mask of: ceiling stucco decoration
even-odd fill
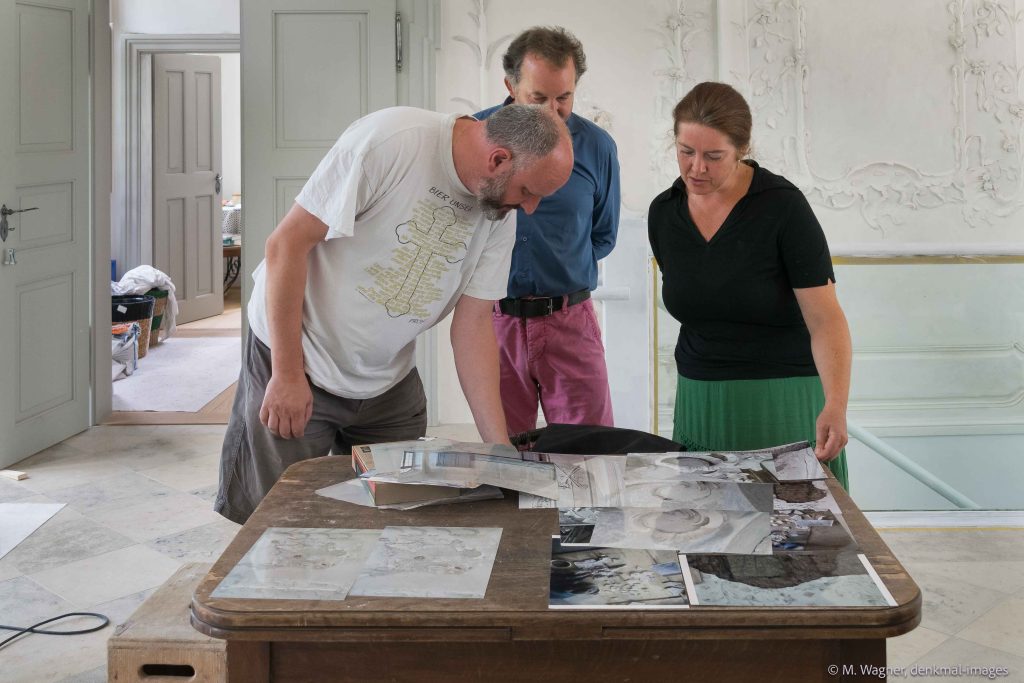
[[[1016,41],[1024,15],[1013,0],[951,0],[944,9],[948,14],[949,102],[955,123],[945,144],[953,146],[953,167],[938,173],[926,172],[911,160],[877,160],[850,166],[843,174],[831,178],[816,171],[812,153],[813,132],[807,128],[809,84],[813,58],[807,55],[807,4],[799,0],[749,0],[745,20],[732,24],[744,37],[748,55],[749,73],[731,73],[735,81],[745,84],[754,117],[754,157],[797,183],[813,203],[837,210],[857,208],[866,224],[884,237],[887,231],[904,223],[911,212],[955,206],[968,226],[979,230],[1019,211],[1024,205],[1024,151],[1021,146],[1024,123],[1024,73],[1018,61]]]

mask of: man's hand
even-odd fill
[[[287,439],[302,437],[312,414],[312,393],[308,382],[304,376],[296,380],[282,379],[275,375],[268,382],[260,412],[260,420],[277,436]]]

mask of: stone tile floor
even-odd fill
[[[0,623],[23,626],[68,611],[95,611],[109,615],[113,625],[125,620],[143,600],[184,562],[214,562],[239,527],[211,512],[223,426],[102,426],[91,429],[16,465],[31,476],[19,482],[0,479],[0,502],[64,502],[67,507],[0,561]],[[886,529],[881,534],[924,591],[923,621],[918,629],[888,642],[889,666],[906,668],[906,678],[916,681],[989,680],[986,676],[953,675],[939,670],[935,676],[911,676],[910,666],[1006,668],[1009,674],[991,680],[1024,682],[1024,529]],[[73,637],[27,636],[0,650],[0,678],[6,683],[93,682],[106,680],[106,641],[114,628],[110,626],[97,633]],[[435,434],[473,440],[479,438],[470,429],[439,428]],[[66,621],[60,628],[75,628]]]

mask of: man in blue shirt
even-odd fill
[[[514,38],[503,58],[509,96],[502,105],[475,114],[481,120],[510,103],[548,105],[568,124],[576,160],[569,181],[558,192],[543,199],[531,216],[519,209],[507,296],[495,305],[494,327],[499,347],[502,401],[510,435],[536,428],[539,404],[548,423],[614,425],[602,339],[590,294],[597,285],[597,262],[613,249],[617,234],[620,202],[619,173],[616,145],[610,136],[595,124],[572,113],[576,84],[587,68],[581,43],[566,29],[534,27]]]

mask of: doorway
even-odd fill
[[[128,117],[126,148],[129,164],[126,208],[130,229],[126,237],[129,255],[139,264],[150,264],[173,280],[180,302],[176,329],[169,336],[166,313],[163,332],[151,331],[149,347],[140,351],[134,373],[112,382],[112,411],[103,424],[224,424],[229,416],[241,359],[240,341],[242,328],[241,289],[237,274],[241,269],[241,164],[240,63],[237,36],[146,36],[128,40],[129,76],[126,90]]]

